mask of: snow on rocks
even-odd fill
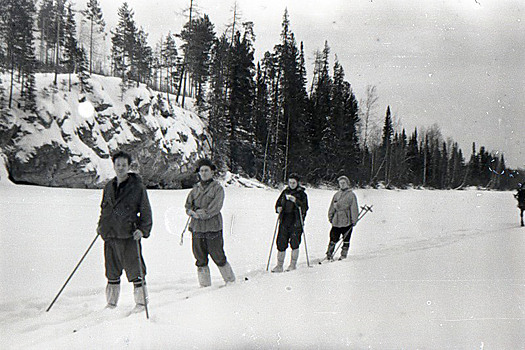
[[[54,75],[44,73],[36,75],[37,91],[37,113],[33,114],[14,107],[3,117],[2,124],[10,127],[5,130],[8,141],[0,145],[8,159],[10,174],[15,181],[58,187],[100,187],[114,175],[109,154],[118,149],[123,149],[132,153],[137,159],[136,167],[149,187],[178,188],[195,158],[208,154],[209,146],[206,142],[205,124],[196,114],[173,104],[168,105],[164,94],[153,91],[142,84],[125,86],[119,78],[91,75],[92,93],[81,93],[76,76],[72,77],[73,84],[70,92],[67,84],[68,75],[59,75],[59,83],[56,88],[53,84]]]

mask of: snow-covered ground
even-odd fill
[[[95,236],[101,190],[59,189],[25,186],[9,186],[0,184],[0,339],[3,349],[33,348],[38,349],[250,349],[255,348],[312,349],[524,349],[525,342],[525,228],[519,227],[516,203],[510,192],[404,190],[357,190],[359,203],[374,205],[374,211],[359,223],[352,238],[348,260],[320,265],[313,260],[324,256],[330,228],[325,214],[334,191],[307,189],[311,207],[306,222],[306,239],[312,267],[308,268],[302,244],[299,268],[293,272],[274,275],[265,271],[276,218],[273,207],[279,191],[269,189],[228,187],[223,211],[225,250],[238,278],[238,283],[224,288],[217,268],[212,264],[213,287],[204,289],[198,287],[190,237],[186,234],[183,247],[179,245],[180,235],[186,221],[183,204],[188,191],[149,191],[154,213],[154,227],[151,238],[143,241],[150,295],[150,321],[142,314],[126,315],[133,307],[132,286],[123,282],[120,304],[116,310],[105,310],[105,283],[101,239],[97,241],[58,301],[49,312],[45,310]]]

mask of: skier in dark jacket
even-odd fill
[[[525,226],[523,218],[523,214],[525,210],[525,184],[523,183],[519,186],[517,194],[515,194],[515,197],[518,201],[518,207],[520,210],[520,212],[521,226]]]
[[[120,278],[124,269],[128,280],[134,284],[134,298],[138,308],[144,308],[145,298],[140,265],[144,274],[146,269],[142,255],[140,239],[149,237],[152,226],[152,213],[146,190],[139,175],[129,172],[129,167],[132,161],[131,156],[124,152],[117,152],[112,158],[115,171],[117,176],[106,184],[103,193],[103,198],[101,204],[101,211],[97,231],[104,240],[104,251],[106,275],[108,282],[106,289],[107,307],[112,308],[117,307],[120,291]],[[138,243],[140,255],[137,248]]]
[[[208,159],[205,158],[198,161],[196,170],[201,180],[196,184],[188,195],[185,205],[186,212],[191,218],[189,229],[192,233],[192,247],[194,256],[196,260],[198,279],[201,287],[207,287],[211,285],[211,281],[210,270],[208,264],[210,255],[217,266],[225,282],[230,283],[235,281],[235,275],[228,261],[223,248],[224,243],[223,236],[223,221],[221,211],[223,204],[225,195],[223,187],[219,183],[213,179],[214,172],[216,168],[214,164]]]
[[[301,238],[303,231],[303,225],[308,209],[308,200],[304,188],[299,185],[299,178],[297,174],[291,174],[288,178],[288,186],[282,192],[277,200],[275,205],[276,211],[280,216],[279,227],[277,238],[277,248],[278,252],[277,259],[277,264],[272,270],[272,272],[283,272],[283,266],[288,246],[292,247],[292,252],[290,264],[287,270],[295,270],[299,254],[299,246],[301,242]]]

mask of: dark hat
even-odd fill
[[[199,172],[201,167],[203,166],[207,166],[213,171],[217,170],[216,169],[215,165],[213,163],[210,159],[206,158],[202,158],[197,161],[195,169],[195,173],[197,173]]]
[[[288,179],[294,179],[299,182],[300,180],[300,178],[298,174],[296,173],[291,173],[288,177]]]

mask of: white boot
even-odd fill
[[[278,273],[283,272],[283,267],[286,254],[286,251],[278,251],[277,260],[277,264],[272,270],[272,272],[274,272]]]
[[[134,286],[134,298],[136,305],[136,307],[144,307],[146,302],[147,304],[148,302],[148,295],[147,291],[146,286]]]
[[[205,267],[198,267],[198,277],[199,283],[201,287],[207,287],[211,286],[211,280],[210,271],[208,266],[203,266]]]
[[[120,291],[120,284],[110,284],[108,283],[106,287],[106,293],[107,307],[110,308],[115,308],[117,305],[119,299]]]
[[[230,264],[227,262],[224,266],[220,266],[218,267],[221,274],[226,284],[235,282],[235,276]]]
[[[299,255],[299,249],[293,249],[292,251],[290,264],[286,271],[292,271],[296,269],[296,266]]]

